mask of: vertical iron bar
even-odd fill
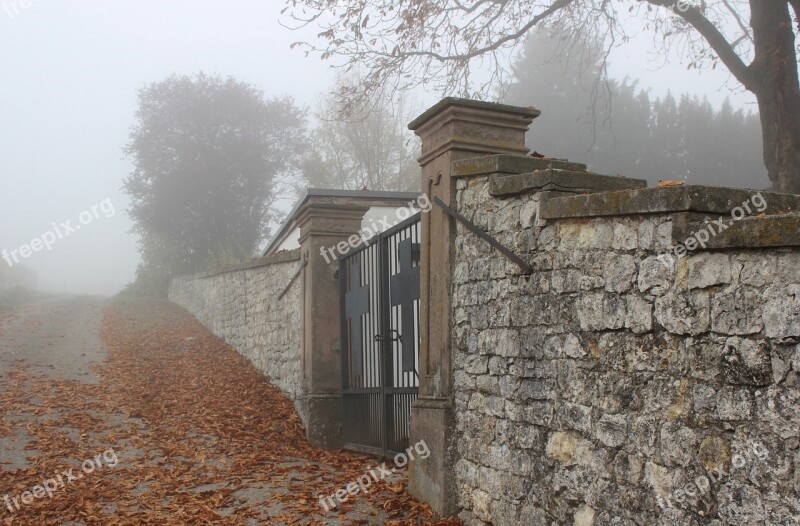
[[[386,388],[390,385],[391,375],[391,359],[393,340],[391,331],[389,279],[390,268],[389,261],[389,238],[381,232],[378,244],[379,248],[381,284],[381,305],[380,314],[381,320],[382,348],[381,401],[383,405],[383,418],[384,430],[382,443],[383,455],[386,456],[389,445],[391,410],[389,396],[386,392]]]
[[[339,263],[340,306],[340,344],[342,376],[342,402],[343,406],[342,410],[343,418],[342,427],[343,434],[347,439],[349,429],[352,424],[349,420],[348,405],[346,390],[350,387],[349,354],[348,324],[346,315],[345,300],[347,291],[348,267],[349,259],[341,259]]]

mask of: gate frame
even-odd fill
[[[381,304],[376,311],[379,315],[380,336],[391,334],[391,313],[392,307],[390,303],[391,275],[391,267],[389,257],[389,238],[415,224],[419,224],[418,242],[421,247],[421,234],[422,212],[420,211],[386,230],[376,234],[339,256],[340,318],[340,328],[342,411],[342,426],[347,425],[346,416],[347,394],[360,394],[348,392],[352,390],[380,389],[382,428],[380,448],[351,443],[344,440],[344,428],[342,432],[343,448],[359,452],[384,457],[402,452],[388,449],[393,422],[392,416],[394,411],[391,395],[398,394],[411,394],[419,396],[419,371],[414,370],[417,380],[417,387],[387,387],[393,383],[392,355],[394,339],[390,338],[387,353],[387,340],[380,339],[380,373],[381,385],[377,388],[349,388],[349,355],[348,320],[345,309],[348,274],[345,270],[344,260],[366,251],[370,246],[379,245],[379,272],[380,276],[379,291]],[[420,356],[421,332],[418,324],[416,335],[417,341],[417,361]],[[409,442],[410,438],[410,421],[409,423]]]

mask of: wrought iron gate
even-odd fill
[[[372,238],[366,243],[342,257],[340,266],[343,423],[344,447],[363,452],[385,456],[403,451],[409,447],[409,421],[411,404],[418,397],[420,268],[420,213]]]

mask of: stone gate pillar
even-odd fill
[[[451,439],[454,428],[450,331],[452,265],[455,235],[455,226],[438,206],[434,206],[431,212],[422,217],[420,328],[420,397],[412,406],[410,440],[412,445],[424,439],[432,454],[425,460],[420,459],[410,464],[410,491],[417,497],[429,503],[434,511],[442,515],[450,515],[457,512],[453,470],[458,459]],[[408,125],[422,139],[422,154],[419,160],[422,170],[422,190],[432,199],[438,197],[449,206],[454,207],[455,181],[451,179],[451,162],[487,154],[527,154],[529,150],[525,145],[525,134],[530,123],[540,112],[534,109],[453,98],[446,98],[430,108]]]
[[[297,213],[297,223],[300,229],[301,255],[308,261],[304,270],[304,313],[302,369],[305,395],[303,403],[303,409],[307,438],[311,445],[325,449],[338,449],[342,447],[341,425],[342,421],[339,282],[337,277],[338,263],[333,257],[323,257],[322,250],[337,246],[360,231],[362,218],[370,207],[351,204],[336,204],[327,199],[311,197]]]

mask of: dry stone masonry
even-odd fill
[[[302,280],[297,280],[279,301],[278,297],[289,284],[300,265],[299,249],[255,260],[220,272],[174,279],[171,283],[169,296],[171,301],[185,308],[216,335],[223,339],[245,357],[275,385],[297,402],[302,396],[301,356],[302,352]]]
[[[755,192],[696,187],[641,189],[641,182],[595,175],[555,161],[500,156],[453,163],[458,211],[534,266],[530,276],[460,225],[456,230],[451,323],[454,354],[455,470],[458,505],[467,524],[523,525],[800,525],[800,298],[800,260],[796,215],[792,232],[785,215],[741,219],[711,241],[708,250],[693,250],[680,257],[664,257],[693,230],[724,216]],[[793,197],[762,192],[770,213],[797,209],[800,201]],[[596,193],[608,184],[632,189]]]
[[[310,444],[323,449],[336,450],[342,448],[341,338],[339,262],[321,256],[328,248],[358,237],[365,215],[373,207],[378,209],[403,207],[419,194],[395,192],[353,192],[311,189],[307,191],[287,217],[266,255],[217,272],[175,279],[171,284],[170,299],[186,308],[213,332],[223,338],[248,359],[276,385],[292,398],[305,426],[306,437]],[[282,251],[278,248],[284,240],[290,240],[296,235],[299,249]]]
[[[583,164],[525,155],[524,134],[539,110],[450,98],[437,103],[409,125],[422,139],[421,186],[436,207],[423,215],[420,257],[419,397],[411,407],[409,443],[426,442],[432,454],[409,465],[409,490],[443,516],[458,512],[468,526],[634,525],[787,526],[800,523],[800,196],[690,185],[646,188],[645,181],[590,173]],[[301,249],[268,256],[224,272],[174,280],[169,295],[237,349],[297,401],[312,445],[331,449],[341,447],[342,410],[338,263],[317,255],[358,232],[369,206],[336,196],[310,193],[296,210]],[[464,217],[531,266],[516,264],[463,224]],[[281,300],[277,299],[303,261],[303,275]]]

